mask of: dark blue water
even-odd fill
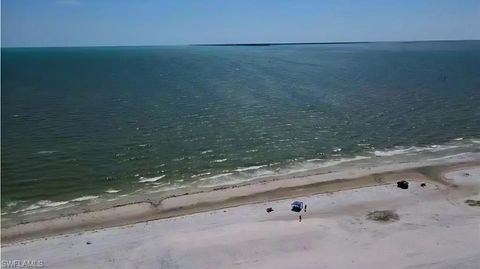
[[[480,41],[457,42],[383,43],[292,46],[240,47],[146,47],[2,49],[2,208],[13,211],[40,203],[66,201],[85,196],[97,196],[109,191],[118,195],[142,188],[176,187],[210,180],[225,181],[257,175],[259,169],[268,174],[306,160],[328,160],[346,158],[403,148],[439,145],[457,140],[470,141],[480,137]]]

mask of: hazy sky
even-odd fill
[[[433,40],[442,39],[480,39],[480,0],[275,0],[173,0],[167,1],[151,0],[2,0],[1,13],[2,46],[92,46],[115,45],[159,45],[205,43],[289,42],[358,41]]]

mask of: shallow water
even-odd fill
[[[252,47],[146,47],[2,49],[2,211],[7,212],[28,212],[27,208],[48,209],[103,197],[110,199],[139,190],[166,192],[185,187],[206,188],[229,183],[245,182],[257,177],[356,161],[410,160],[415,156],[419,158],[449,158],[446,156],[479,151],[480,131],[480,41],[456,42],[385,43]]]

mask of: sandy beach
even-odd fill
[[[11,227],[2,231],[2,260],[41,260],[46,268],[299,268],[475,268],[480,262],[480,208],[477,203],[480,199],[480,166],[471,163],[440,167],[428,167],[383,173],[297,186],[287,186],[270,190],[267,184],[254,185],[257,193],[248,192],[252,185],[241,188],[229,188],[211,193],[173,197],[156,206],[148,203],[135,204],[102,212],[96,212]],[[309,211],[301,213],[303,221],[299,222],[299,214],[291,211],[289,207],[293,199],[305,202]],[[395,180],[406,179],[411,183],[409,189],[405,190],[396,187]],[[386,211],[394,217],[388,219],[377,218],[380,211]],[[272,213],[265,213],[268,207],[275,209]],[[120,226],[122,222],[135,224]],[[231,192],[238,192],[234,197]]]

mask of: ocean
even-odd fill
[[[261,177],[319,168],[430,160],[447,160],[480,152],[480,41],[451,41],[447,42],[409,42],[264,46],[173,46],[139,47],[39,48],[2,48],[1,153],[1,205],[3,219],[80,205],[109,201],[146,192],[166,196],[191,190],[202,190],[230,184],[244,183]]]

